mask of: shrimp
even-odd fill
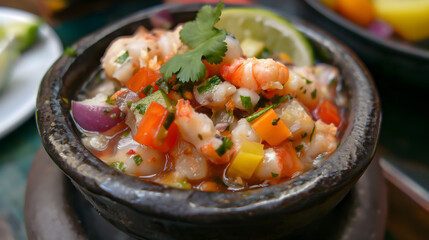
[[[187,142],[180,137],[179,137],[177,142],[173,148],[170,152],[170,156],[174,159],[175,170],[177,173],[175,174],[181,177],[179,178],[186,178],[190,180],[197,180],[205,178],[208,174],[208,164],[206,158],[191,144]]]
[[[229,150],[220,157],[215,150],[221,146],[222,142],[220,134],[216,131],[212,121],[206,114],[198,113],[190,106],[190,102],[180,99],[177,104],[176,117],[175,121],[178,127],[180,133],[184,140],[194,145],[202,154],[205,157],[215,164],[223,164],[229,162],[234,151]]]
[[[284,103],[274,110],[278,115],[288,127],[292,133],[292,140],[300,139],[308,135],[310,135],[314,126],[314,122],[310,114],[306,111],[305,107],[300,104],[298,100],[294,99],[289,102]]]
[[[137,176],[151,176],[158,173],[163,171],[165,167],[165,158],[164,154],[148,146],[143,145],[136,142],[131,138],[133,137],[129,135],[129,136],[121,138],[118,143],[116,153],[108,157],[104,157],[102,160],[108,164],[111,164],[117,161],[117,159],[124,159],[123,164],[123,168],[126,173]]]
[[[254,58],[246,59],[240,58],[235,60],[230,64],[224,64],[221,69],[221,74],[224,79],[239,87],[243,87],[255,91],[260,89],[265,90],[269,90],[282,89],[284,84],[288,81],[289,75],[288,68],[282,64],[271,59],[260,59]]]
[[[304,163],[308,164],[308,165],[312,164],[316,164],[319,162],[313,160],[321,155],[325,158],[333,153],[336,149],[338,144],[336,136],[337,132],[337,129],[334,124],[327,124],[320,120],[317,120],[314,126],[314,131],[311,135],[302,140],[303,149],[300,153],[300,156]],[[311,141],[309,140],[311,137]]]
[[[157,70],[168,59],[177,53],[183,46],[180,40],[179,32],[182,26],[178,26],[174,31],[162,30],[155,30],[150,32],[143,27],[140,27],[133,36],[127,36],[118,38],[110,45],[102,59],[102,66],[108,77],[115,79],[124,84],[130,79],[137,70],[143,67],[148,67]]]
[[[247,109],[244,105],[243,107],[243,102],[242,97],[250,97],[252,108],[256,105],[260,98],[260,96],[255,92],[251,90],[244,88],[239,88],[232,97],[233,102],[235,106],[236,107],[243,110],[247,110]]]
[[[254,173],[256,177],[262,180],[279,179],[283,177],[287,177],[292,178],[304,171],[305,167],[298,157],[295,149],[290,142],[286,142],[280,146],[272,148],[264,149],[264,156],[262,161],[257,168]]]
[[[243,119],[241,119],[237,122],[237,126],[232,130],[231,135],[231,139],[234,144],[234,149],[239,149],[243,141],[255,142],[260,143],[262,139],[260,137],[253,129],[250,124],[244,117]]]
[[[326,98],[332,100],[335,98],[335,89],[330,88],[331,80],[336,79],[339,71],[335,68],[331,67],[329,68],[323,64],[319,64],[314,67],[296,67],[291,68],[290,74],[289,81],[285,84],[283,89],[275,92],[276,94],[283,95],[289,94],[296,97],[301,102],[311,110],[314,110],[317,106],[321,99]]]
[[[225,106],[225,104],[231,97],[236,91],[236,87],[231,84],[230,83],[226,81],[214,86],[211,90],[201,93],[199,93],[198,88],[205,84],[205,83],[200,84],[202,85],[194,86],[193,90],[194,96],[197,102],[202,105],[207,106],[214,108],[217,108]]]

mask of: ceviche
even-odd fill
[[[293,59],[284,52],[271,52],[265,48],[254,56],[245,55],[243,44],[224,29],[214,27],[221,16],[223,5],[220,1],[217,7],[205,6],[199,11],[195,20],[178,26],[171,30],[139,28],[134,35],[119,37],[111,43],[101,60],[103,68],[84,88],[76,101],[72,101],[72,114],[78,128],[82,133],[82,141],[91,152],[107,164],[119,170],[146,180],[179,188],[207,191],[233,191],[266,186],[294,178],[305,171],[316,166],[336,150],[339,143],[339,128],[343,125],[342,110],[336,103],[336,88],[339,78],[339,72],[335,67],[321,63],[311,66],[295,66]]]

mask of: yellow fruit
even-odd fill
[[[383,19],[391,24],[396,32],[405,39],[411,41],[415,41],[423,39],[429,37],[429,0],[375,0],[373,1],[377,16]]]

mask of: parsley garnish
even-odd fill
[[[111,109],[106,109],[102,112],[104,112],[104,115],[106,115],[112,111]]]
[[[280,175],[277,173],[271,172],[271,176],[274,178],[278,177]]]
[[[129,54],[127,50],[125,53],[118,57],[115,61],[116,63],[123,64],[125,61],[129,56]]]
[[[171,112],[169,111],[167,115],[166,119],[163,125],[166,130],[168,130],[173,122],[175,118],[175,112]]]
[[[136,165],[139,166],[143,161],[142,157],[138,154],[134,156],[133,159]]]
[[[247,109],[250,113],[252,111],[253,107],[251,100],[252,99],[248,96],[244,96],[240,95],[241,102],[243,107]]]
[[[64,53],[71,57],[77,56],[76,55],[76,49],[73,48],[68,46],[67,48],[66,46]]]
[[[247,117],[246,118],[247,121],[250,122],[254,120],[262,115],[271,109],[275,108],[276,107],[280,104],[287,100],[291,100],[292,98],[292,96],[291,95],[287,95],[281,96],[275,95],[272,99],[273,104]]]
[[[198,138],[201,140],[203,140],[203,138],[201,134],[198,134]]]
[[[171,86],[171,85],[168,80],[162,77],[160,78],[156,81],[156,85],[160,86],[159,87],[158,89],[162,90],[164,93],[168,94],[170,92]]]
[[[146,86],[142,91],[142,93],[146,95],[147,96],[151,94],[153,92],[154,88],[153,86],[149,84],[149,85]]]
[[[315,129],[315,123],[312,130],[312,131],[310,135],[310,141],[311,143],[312,139]]]
[[[277,125],[279,120],[281,119],[279,118],[275,119],[272,121],[272,125],[274,126]]]
[[[303,92],[305,95],[307,91],[307,90],[306,88]]]
[[[116,99],[111,99],[111,95],[107,96],[107,98],[105,102],[110,105],[114,105],[116,103]]]
[[[114,162],[109,165],[123,172],[125,172],[125,170],[126,170],[124,166],[124,162],[120,161],[116,161],[118,162]]]
[[[202,7],[195,20],[185,24],[180,32],[180,40],[192,49],[180,55],[176,55],[167,62],[161,67],[160,72],[163,73],[165,78],[170,79],[174,73],[181,82],[186,82],[190,81],[194,82],[204,77],[205,76],[206,68],[201,59],[205,59],[208,63],[215,64],[222,62],[222,58],[227,50],[225,40],[227,33],[225,29],[219,30],[213,26],[219,21],[224,4],[220,1],[215,9],[209,5]]]
[[[232,147],[233,143],[228,137],[224,137],[222,140],[222,144],[215,150],[219,156],[221,156],[226,153],[226,151],[230,149]]]
[[[306,131],[301,137],[304,138],[308,135]]]
[[[317,89],[314,89],[311,93],[312,100],[313,99],[315,99],[317,94]]]
[[[147,107],[147,105],[145,104],[139,104],[134,108],[136,109],[140,112],[138,113],[142,115],[145,114]]]
[[[122,118],[126,117],[125,116],[124,112],[120,112],[120,117]]]
[[[127,131],[123,133],[123,135],[124,137],[128,137],[130,133],[130,131]]]
[[[310,84],[313,83],[313,82],[306,78],[303,78],[306,80],[306,84]]]
[[[302,150],[303,146],[304,145],[297,145],[295,148],[297,152],[300,152]]]
[[[217,76],[215,75],[206,81],[206,84],[202,86],[197,88],[198,93],[201,94],[208,91],[212,90],[214,87],[215,86],[221,83],[221,79]]]

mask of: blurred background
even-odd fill
[[[388,210],[385,239],[427,239],[429,235],[429,148],[426,143],[429,132],[428,120],[429,62],[429,0],[406,0],[409,4],[398,14],[395,7],[391,9],[384,6],[395,6],[399,0],[287,0],[283,1],[225,0],[227,4],[257,4],[269,7],[287,15],[300,18],[322,29],[332,35],[354,51],[361,58],[372,74],[381,96],[383,115],[382,128],[376,160],[380,163],[388,192]],[[41,18],[59,40],[59,46],[62,50],[84,36],[108,24],[139,10],[164,3],[168,4],[202,2],[212,3],[218,1],[168,0],[164,1],[150,0],[140,1],[134,0],[0,0],[0,7],[16,8],[33,14]],[[0,239],[27,239],[23,216],[25,188],[30,167],[41,144],[32,112],[18,119],[0,139]],[[368,2],[374,6],[367,7]]]

